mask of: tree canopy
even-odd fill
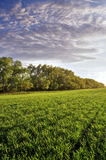
[[[44,64],[44,65],[39,64],[38,66],[35,66],[31,64],[27,67],[23,67],[21,62],[17,60],[13,62],[13,58],[9,57],[3,57],[1,58],[0,59],[0,91],[2,92],[19,91],[34,90],[32,91],[41,90],[67,90],[95,88],[103,88],[105,87],[103,83],[100,83],[92,79],[86,78],[85,79],[75,75],[71,70],[66,69],[58,67],[52,67],[54,66]]]

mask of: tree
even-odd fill
[[[9,57],[4,57],[0,58],[0,85],[1,91],[5,92],[8,91],[8,80],[11,76],[12,72],[12,69],[13,59]]]
[[[26,68],[22,66],[22,64],[19,60],[13,61],[13,59],[9,57],[3,57],[1,58],[0,59],[0,90],[1,92],[16,91],[36,90],[56,90],[75,89],[94,88],[101,88],[105,87],[104,84],[98,82],[92,79],[85,78],[85,79],[79,77],[74,75],[74,74],[75,73],[70,70],[58,67],[54,67],[49,65],[44,64],[44,65],[39,64],[38,66],[35,66],[31,64]]]
[[[22,67],[22,63],[19,61],[18,60],[14,61],[13,60],[12,58],[8,57],[4,57],[0,58],[0,90],[3,92],[14,91],[18,91],[30,89],[33,85],[30,81],[30,79],[29,70],[26,68]]]
[[[11,86],[12,90],[20,91],[25,90],[27,90],[33,87],[33,85],[30,81],[30,77],[29,70],[28,69],[23,67],[21,62],[16,60],[13,64],[12,67],[12,72],[13,70],[12,74],[11,79],[10,83],[11,81]]]

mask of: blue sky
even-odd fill
[[[0,0],[0,57],[7,56],[15,58],[14,59],[18,59],[22,61],[25,66],[31,63],[36,65],[40,63],[45,64],[51,64],[54,66],[58,66],[70,69],[76,73],[74,74],[84,77],[92,78],[98,81],[102,82],[106,84],[106,0]]]

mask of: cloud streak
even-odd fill
[[[106,40],[106,5],[105,1],[101,1],[101,6],[98,0],[86,0],[88,1],[75,0],[65,1],[59,0],[57,1],[48,1],[36,3],[32,3],[24,7],[21,2],[14,5],[8,13],[5,10],[0,12],[0,22],[1,20],[0,29],[0,54],[3,55],[3,53],[18,59],[34,61],[39,60],[51,60],[49,61],[55,60],[63,62],[75,62],[92,59],[96,59],[102,52],[105,52],[106,47],[102,46],[98,45],[100,41],[103,45]]]

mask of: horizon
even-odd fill
[[[102,83],[106,84],[106,45],[105,47],[106,39],[106,1],[104,0],[98,1],[100,0],[39,0],[19,0],[13,1],[1,0],[0,3],[0,57],[11,57],[15,60],[20,60],[23,65],[33,64],[34,65],[40,64],[44,64],[61,67],[67,69],[71,70],[78,76],[82,78],[90,78]]]

